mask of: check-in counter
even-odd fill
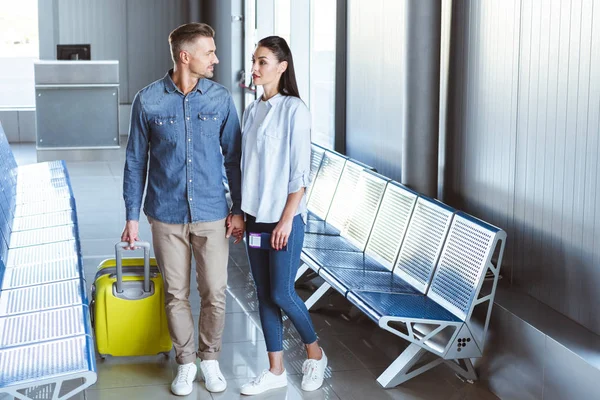
[[[119,148],[119,126],[118,121],[119,91],[118,61],[66,61],[40,60],[34,64],[36,101],[36,141],[39,161],[59,158],[66,159],[98,159],[89,151],[102,150],[113,150]]]

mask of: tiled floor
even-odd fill
[[[463,383],[446,367],[442,365],[394,389],[382,390],[375,378],[398,356],[405,345],[400,339],[382,330],[358,312],[341,296],[333,294],[320,302],[311,313],[320,341],[330,360],[323,389],[307,394],[300,390],[301,366],[305,356],[298,335],[286,320],[285,363],[289,377],[289,387],[254,397],[260,399],[354,399],[358,400],[395,399],[497,399],[483,385]],[[230,252],[226,323],[220,364],[228,383],[227,392],[210,395],[201,382],[196,382],[194,392],[185,398],[202,399],[236,399],[242,397],[239,392],[240,386],[268,366],[265,344],[260,327],[256,298],[244,249],[241,245],[232,245]],[[97,265],[105,258],[113,257],[114,245],[119,239],[125,217],[122,196],[122,171],[124,155],[122,151],[118,159],[110,162],[67,162],[77,204],[86,280],[91,286]],[[148,357],[97,359],[98,383],[75,399],[155,399],[178,398],[170,395],[169,386],[177,368],[173,357],[154,356]],[[20,164],[35,162],[35,150],[33,145],[11,145]],[[200,303],[197,290],[193,287],[191,298],[193,314],[199,316]],[[143,218],[140,222],[141,239],[150,240],[149,224]],[[305,282],[298,288],[302,296],[306,296],[314,282]]]

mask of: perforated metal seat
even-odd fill
[[[331,236],[339,236],[341,233],[340,229],[326,223],[327,222],[316,217],[313,215],[313,219],[308,219],[305,229],[305,233],[312,233]]]
[[[4,290],[30,286],[75,279],[82,275],[83,270],[80,259],[76,257],[53,261],[39,261],[35,264],[31,264],[12,268],[5,268],[4,273],[4,277],[1,281],[1,285],[0,290]]]
[[[24,346],[44,341],[54,340],[86,334],[85,327],[90,324],[88,306],[86,305],[79,305],[75,306],[44,311],[37,313],[33,313],[23,314],[0,318],[0,350],[10,347],[20,346]]]
[[[34,179],[43,180],[63,177],[68,176],[66,164],[64,160],[55,160],[57,161],[41,162],[37,163],[17,166],[16,173],[18,179]]]
[[[328,236],[309,233],[305,234],[304,247],[309,248],[335,249],[341,251],[364,251],[365,246],[372,228],[382,197],[389,179],[367,170],[363,170],[359,175],[359,179],[354,193],[356,201],[352,204],[349,204],[351,215],[343,229],[340,236]]]
[[[0,300],[0,315],[5,316],[27,313],[83,304],[87,302],[83,277],[67,281],[57,282],[44,285],[39,285],[22,288],[1,291]]]
[[[10,236],[10,241],[9,248],[16,248],[41,245],[51,243],[71,240],[77,236],[77,226],[73,225],[65,225],[39,229],[19,232],[13,232]]]
[[[31,189],[24,191],[16,193],[15,198],[15,204],[22,204],[33,203],[38,202],[42,200],[44,201],[68,198],[73,197],[72,190],[70,186],[66,186],[57,188],[51,187],[42,186],[37,190]]]
[[[85,389],[95,383],[97,378],[93,339],[91,335],[82,335],[65,339],[38,343],[25,346],[19,346],[0,350],[0,391],[22,398],[23,394],[19,390],[24,390],[27,398],[38,398],[34,388],[46,385],[57,385],[49,389],[46,395],[60,392],[62,383],[66,380],[82,378],[83,382],[61,398],[67,398]],[[32,392],[34,397],[30,397],[28,392]]]
[[[305,233],[304,243],[303,247],[306,249],[318,249],[362,253],[363,249],[362,249],[351,243],[346,238],[339,236],[334,236],[310,233]]]
[[[417,197],[415,192],[395,182],[390,182],[387,186],[365,249],[365,254],[379,263],[380,267],[370,269],[391,271],[404,238],[408,224],[412,214]],[[323,269],[348,268],[355,268],[351,265],[348,265],[323,259],[322,262]]]
[[[320,168],[322,160],[324,156],[326,150],[320,146],[313,143],[311,145],[311,161],[309,185],[306,189],[306,195],[307,201],[310,201],[310,197],[312,192],[312,188],[317,174]]]
[[[324,279],[341,294],[346,295],[348,291],[368,291],[388,293],[397,293],[420,294],[415,288],[389,271],[372,271],[355,269],[337,268],[321,268],[318,273]]]
[[[451,222],[455,211],[454,209],[438,201],[421,196],[417,201],[403,244],[395,264],[394,273],[402,279],[416,288],[421,292],[425,293],[430,283]]]
[[[35,190],[50,190],[64,188],[69,187],[70,184],[68,176],[59,176],[48,179],[24,178],[18,178],[15,187],[15,193],[30,191]]]
[[[77,223],[77,217],[74,210],[68,210],[45,214],[41,214],[25,217],[14,218],[12,224],[12,232],[26,231],[34,229],[47,228],[57,226],[75,224]]]
[[[376,322],[379,322],[382,317],[390,317],[412,319],[417,319],[427,321],[439,321],[462,322],[462,320],[431,299],[420,294],[414,295],[372,292],[351,292],[346,295],[350,301]]]
[[[57,199],[46,201],[42,201],[33,203],[15,205],[14,217],[22,217],[55,212],[71,210],[76,210],[73,198],[65,198],[63,199]]]
[[[322,158],[319,169],[315,176],[314,181],[311,187],[311,194],[306,206],[310,212],[309,216],[309,220],[315,220],[324,221],[328,213],[344,168],[346,162],[346,158],[336,153],[325,151]]]
[[[78,242],[74,239],[69,241],[59,242],[37,246],[22,248],[11,249],[8,251],[6,264],[7,268],[17,267],[25,265],[29,265],[62,260],[65,259],[77,258],[80,254],[80,250]]]
[[[305,248],[302,253],[308,257],[317,265],[321,268],[327,267],[329,269],[351,269],[362,270],[387,271],[386,267],[376,260],[362,252],[355,252],[333,251],[327,249],[309,248]]]

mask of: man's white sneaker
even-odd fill
[[[197,366],[193,362],[191,363],[183,364],[178,366],[177,376],[173,381],[171,385],[171,390],[173,394],[180,396],[185,396],[191,393],[193,389],[193,383],[195,379],[197,372]]]
[[[219,368],[219,364],[217,360],[205,360],[200,362],[200,367],[201,375],[205,383],[206,389],[210,392],[216,393],[225,391],[227,387],[227,384],[225,379]]]
[[[327,366],[328,360],[322,348],[322,356],[320,360],[310,359],[305,360],[302,367],[303,377],[301,385],[302,390],[307,391],[313,391],[318,389],[322,386],[324,378],[324,373]]]
[[[259,376],[252,381],[243,385],[241,388],[241,394],[246,395],[256,395],[272,389],[281,388],[287,386],[287,374],[285,369],[281,375],[276,375],[272,373],[268,370],[264,370]]]

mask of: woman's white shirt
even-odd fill
[[[278,94],[265,102],[258,98],[246,108],[242,120],[242,209],[245,213],[255,216],[258,223],[273,223],[279,221],[286,204],[288,195],[308,186],[310,177],[311,133],[311,117],[308,109],[302,100],[296,97]],[[301,214],[306,222],[306,196],[303,197],[295,214]]]

